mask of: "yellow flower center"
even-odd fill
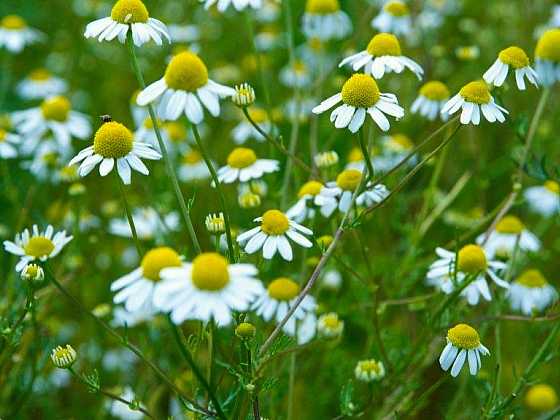
[[[142,23],[146,23],[149,17],[149,13],[144,3],[140,0],[118,0],[113,7],[111,14],[111,18],[115,21],[125,24]]]
[[[2,128],[0,128],[0,143],[4,142],[6,138],[7,134],[7,131]]]
[[[308,39],[308,45],[310,49],[316,52],[318,52],[322,51],[324,46],[323,41],[319,38],[315,37],[311,37],[313,38]]]
[[[268,293],[270,297],[276,300],[283,301],[290,301],[298,295],[300,290],[300,286],[294,281],[290,279],[285,277],[281,277],[276,279],[269,284],[268,289]]]
[[[387,33],[381,33],[374,36],[369,43],[367,49],[368,53],[374,56],[402,56],[400,44],[397,37],[395,35]]]
[[[460,91],[460,95],[468,102],[479,104],[487,104],[491,101],[491,97],[490,92],[487,85],[484,81],[473,81],[464,86]]]
[[[141,262],[141,265],[143,276],[154,282],[161,280],[160,276],[160,272],[163,268],[172,267],[181,267],[181,260],[178,254],[172,249],[168,247],[159,247],[149,250],[144,256]]]
[[[0,23],[0,26],[5,29],[12,30],[16,30],[25,28],[27,25],[24,19],[16,15],[8,15],[3,18]]]
[[[227,259],[216,253],[202,253],[193,260],[192,269],[192,280],[194,285],[200,290],[213,291],[217,291],[222,289],[228,284],[230,279]]]
[[[410,13],[409,10],[408,6],[404,3],[400,1],[391,1],[384,6],[384,11],[396,17],[400,17],[408,15]]]
[[[269,210],[263,214],[261,227],[262,231],[269,235],[275,236],[284,234],[289,228],[289,219],[285,215],[285,214],[278,210]]]
[[[364,74],[354,74],[351,78],[346,81],[342,89],[342,99],[344,103],[359,108],[368,108],[376,104],[380,97],[380,92],[377,84],[371,76]]]
[[[188,165],[193,165],[198,163],[202,161],[202,156],[199,151],[192,150],[188,152],[183,156],[183,162]]]
[[[450,94],[449,90],[446,85],[441,82],[437,81],[430,81],[423,85],[420,90],[420,94],[430,100],[437,101],[441,101],[445,100],[449,98]]]
[[[194,92],[201,87],[206,85],[208,81],[208,71],[206,66],[202,60],[195,54],[191,52],[182,52],[173,57],[168,65],[164,76],[167,86],[172,89],[183,90],[189,92]]]
[[[360,148],[354,146],[348,154],[347,159],[349,162],[353,163],[362,161],[364,158],[363,154]]]
[[[252,165],[256,162],[257,158],[255,153],[252,149],[240,147],[235,149],[227,156],[227,163],[230,167],[238,169],[242,169],[248,167]]]
[[[560,29],[551,29],[553,30],[546,31],[538,41],[535,54],[537,58],[541,59],[548,60],[555,62],[560,62]]]
[[[448,330],[447,337],[452,344],[456,347],[463,349],[474,349],[480,346],[480,340],[478,332],[473,328],[466,324],[459,324],[454,327]]]
[[[323,235],[317,239],[317,242],[319,246],[325,249],[329,247],[332,243],[334,239],[331,235]]]
[[[524,226],[520,219],[514,216],[509,215],[502,218],[496,226],[496,231],[500,233],[509,234],[513,234],[518,235],[524,230]]]
[[[382,372],[381,364],[375,360],[372,359],[370,360],[359,361],[359,367],[360,371],[368,375],[380,375]]]
[[[45,237],[41,236],[37,236],[30,238],[24,249],[26,254],[34,257],[39,258],[50,255],[55,248],[54,243],[49,239]]]
[[[559,195],[560,193],[560,185],[558,182],[550,180],[549,180],[544,183],[544,187],[551,192],[556,194]]]
[[[474,274],[485,271],[487,267],[487,261],[485,253],[483,249],[477,245],[471,244],[465,246],[459,250],[458,254],[457,267],[459,271],[470,274]]]
[[[307,0],[306,7],[306,13],[325,15],[334,13],[340,10],[339,0]]]
[[[294,62],[293,69],[297,76],[298,75],[303,75],[307,73],[307,67],[304,62],[300,61],[301,60],[297,60]]]
[[[45,164],[50,167],[55,167],[58,160],[58,153],[56,152],[48,152],[43,155],[42,159]]]
[[[301,198],[306,195],[310,195],[315,196],[319,194],[323,186],[323,184],[317,181],[310,181],[306,183],[305,183],[300,189],[298,193],[298,197]]]
[[[49,80],[51,77],[50,73],[45,69],[36,69],[30,73],[29,77],[31,80],[41,82]]]
[[[52,120],[60,122],[66,121],[69,113],[71,109],[71,104],[69,100],[65,97],[61,96],[56,96],[45,100],[41,105],[41,110],[44,118],[48,120]]]
[[[266,111],[261,108],[253,107],[248,110],[250,116],[253,121],[259,124],[261,124],[265,122],[267,118],[267,116]]]
[[[163,127],[166,131],[170,140],[176,143],[186,139],[187,135],[187,131],[185,126],[179,122],[170,121],[163,124]]]
[[[558,397],[555,391],[551,386],[544,384],[538,384],[530,387],[526,395],[525,400],[526,403],[529,408],[536,411],[545,412],[550,411],[556,407],[558,403]]]
[[[512,46],[503,50],[499,53],[499,58],[503,63],[511,66],[516,69],[523,68],[529,66],[529,59],[527,55],[524,50],[516,46]]]
[[[335,329],[339,327],[341,323],[342,322],[338,319],[338,315],[334,313],[332,313],[325,315],[322,319],[322,321],[327,328],[330,329]]]
[[[403,134],[395,134],[390,137],[390,148],[391,148],[396,151],[411,150],[414,146],[414,145],[408,136],[407,136]]]
[[[360,183],[362,176],[361,171],[354,169],[350,169],[342,171],[337,177],[336,183],[342,190],[347,191],[355,191]]]
[[[94,138],[94,152],[106,158],[121,158],[129,154],[133,147],[133,136],[130,130],[122,124],[113,121],[103,124],[97,131]]]
[[[535,269],[525,270],[516,280],[515,282],[530,288],[540,288],[548,284],[548,283],[540,271]]]

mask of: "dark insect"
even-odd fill
[[[107,123],[112,121],[112,117],[109,115],[101,115],[100,118],[101,119],[103,123]]]

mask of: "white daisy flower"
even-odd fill
[[[130,273],[118,279],[111,284],[110,288],[112,292],[117,292],[112,300],[116,304],[123,303],[126,310],[133,313],[139,310],[145,312],[154,307],[154,295],[156,291],[162,284],[160,274],[161,270],[168,267],[181,267],[182,263],[182,259],[177,252],[168,247],[160,247],[149,250],[143,257],[140,266]]]
[[[141,0],[118,0],[114,5],[111,12],[111,16],[96,20],[88,24],[84,34],[85,38],[97,38],[99,42],[107,41],[111,41],[117,38],[121,43],[125,43],[129,30],[131,31],[134,44],[139,47],[152,39],[158,45],[162,45],[164,39],[171,42],[167,29],[164,23],[156,19],[150,17],[147,8]]]
[[[414,114],[417,113],[426,118],[432,121],[436,120],[439,116],[444,122],[448,119],[448,115],[440,112],[441,111],[450,98],[450,92],[446,85],[438,81],[430,81],[423,85],[419,91],[419,95],[413,103],[410,111]]]
[[[539,270],[531,269],[523,272],[512,284],[508,293],[508,297],[512,310],[519,311],[528,316],[532,316],[534,312],[541,312],[558,300],[558,294],[554,287],[550,285]]]
[[[352,196],[360,184],[362,177],[362,171],[355,169],[348,169],[343,171],[339,174],[334,182],[328,182],[314,198],[314,204],[320,207],[321,214],[325,217],[330,217],[338,207],[340,212],[345,213],[349,210],[352,203]],[[372,195],[364,196],[365,192],[361,194],[364,203],[374,197]],[[369,191],[375,194],[375,189]]]
[[[138,105],[145,106],[153,102],[161,96],[157,114],[164,120],[176,120],[184,113],[189,121],[194,124],[199,124],[204,120],[203,104],[214,118],[220,115],[220,98],[229,97],[235,94],[234,89],[217,83],[208,78],[208,70],[205,64],[196,54],[187,51],[175,55],[167,66],[164,77],[148,86],[138,95],[137,100]]]
[[[364,192],[358,195],[356,199],[356,204],[359,206],[368,208],[373,206],[381,202],[387,198],[390,194],[390,192],[385,185],[379,184],[375,185],[372,183],[368,183]]]
[[[168,24],[168,33],[170,34],[171,42],[175,44],[176,43],[186,43],[188,44],[197,42],[200,40],[201,36],[199,28],[195,25],[188,25]]]
[[[342,67],[347,64],[351,65],[353,71],[357,71],[363,68],[366,74],[370,74],[376,79],[380,79],[387,73],[394,72],[398,74],[402,73],[406,69],[410,69],[420,81],[425,73],[420,65],[408,57],[402,55],[401,47],[398,39],[395,35],[388,33],[381,33],[374,36],[369,43],[366,50],[350,56],[340,62],[339,67]]]
[[[279,27],[277,25],[271,24],[263,27],[259,31],[255,36],[254,40],[256,49],[259,52],[267,52],[281,45],[282,39],[282,34]]]
[[[220,168],[217,173],[219,181],[226,184],[238,181],[245,182],[255,179],[260,179],[264,174],[279,171],[279,161],[268,159],[258,159],[255,153],[252,149],[241,147],[237,147],[227,156],[227,165]]]
[[[362,382],[369,383],[382,379],[385,375],[385,369],[383,364],[381,361],[377,361],[373,359],[363,360],[358,362],[355,368],[354,372],[356,379]]]
[[[473,81],[463,87],[458,94],[451,98],[442,108],[441,113],[451,115],[462,109],[460,121],[465,125],[470,124],[479,125],[481,118],[481,111],[486,120],[492,123],[498,121],[502,124],[505,120],[504,114],[510,114],[507,110],[496,103],[490,92],[487,84],[483,81]]]
[[[67,244],[74,238],[67,235],[65,230],[54,233],[54,229],[52,225],[48,225],[44,231],[39,231],[38,226],[33,224],[32,232],[26,229],[21,233],[16,234],[14,242],[7,240],[3,242],[4,248],[7,252],[20,257],[20,259],[16,266],[16,271],[19,272],[25,268],[25,266],[34,261],[45,261],[58,255],[66,244]]]
[[[414,144],[409,137],[403,134],[397,133],[392,135],[382,137],[381,142],[381,152],[372,156],[372,164],[376,171],[387,172],[401,162],[411,152],[414,147]],[[407,161],[406,165],[410,166],[415,164],[417,160],[415,156]],[[361,150],[358,149],[362,158],[363,163],[363,155],[361,154]]]
[[[244,118],[237,126],[235,126],[232,131],[232,136],[235,143],[239,145],[244,143],[250,139],[254,139],[258,142],[265,142],[266,140],[252,124]],[[272,125],[268,119],[266,111],[259,107],[252,106],[247,109],[248,114],[254,122],[267,132],[271,132]]]
[[[0,21],[0,47],[6,48],[10,53],[20,53],[26,46],[37,42],[44,38],[44,35],[39,31],[33,28],[28,27],[24,19],[16,15],[6,15]]]
[[[256,278],[258,271],[254,265],[248,264],[229,264],[224,257],[216,253],[201,253],[190,263],[184,263],[182,267],[165,269],[161,271],[162,282],[156,291],[155,296],[156,307],[165,312],[170,312],[172,321],[176,324],[180,324],[186,320],[199,320],[206,323],[212,320],[219,326],[226,326],[232,323],[234,311],[247,311],[257,295],[261,293],[263,289],[262,283]]]
[[[103,124],[97,131],[95,135],[93,145],[86,148],[81,151],[69,162],[69,166],[80,163],[79,170],[79,175],[85,178],[99,163],[99,174],[104,177],[111,172],[116,165],[118,173],[124,184],[131,184],[131,168],[145,175],[149,175],[149,170],[140,159],[141,158],[152,160],[160,160],[162,156],[147,144],[135,141],[132,134],[128,128],[117,122],[111,121]]]
[[[285,261],[292,261],[293,257],[293,251],[288,239],[305,248],[311,248],[314,244],[303,235],[311,236],[314,233],[309,229],[289,219],[285,214],[278,210],[269,210],[263,214],[264,215],[253,220],[256,222],[260,222],[260,226],[254,228],[237,236],[237,242],[244,247],[244,251],[248,254],[254,254],[262,248],[264,259],[272,259],[277,251]]]
[[[48,181],[56,184],[61,179],[55,175],[58,173],[60,166],[65,164],[66,154],[62,155],[61,152],[60,147],[56,141],[51,138],[44,138],[35,149],[31,160],[22,162],[20,166],[24,169],[28,170],[39,180],[43,182]],[[22,150],[26,149],[22,146]]]
[[[302,30],[307,38],[317,38],[326,41],[332,39],[340,39],[345,37],[351,33],[352,29],[352,23],[350,17],[340,9],[340,5],[338,0],[307,0],[304,13],[302,19]]]
[[[500,278],[497,272],[507,267],[505,263],[498,261],[489,261],[483,248],[477,245],[470,244],[461,248],[457,254],[441,248],[435,249],[439,259],[432,263],[426,277],[426,283],[437,288],[446,294],[450,294],[465,281],[470,281],[469,285],[461,292],[461,296],[466,298],[469,305],[478,305],[481,296],[487,301],[491,301],[492,297],[486,278],[488,275],[496,285],[509,290],[509,284]]]
[[[301,223],[307,219],[313,219],[316,210],[312,207],[316,196],[320,193],[324,185],[318,181],[311,180],[305,183],[300,189],[298,193],[298,201],[286,212],[286,216],[290,219],[298,223]]]
[[[175,212],[171,212],[165,215],[161,215],[154,209],[150,207],[144,207],[140,208],[135,208],[132,212],[132,217],[134,221],[138,238],[142,240],[148,240],[159,239],[165,234],[171,232],[175,232],[179,230],[179,215]],[[109,232],[114,235],[127,238],[132,238],[131,228],[127,218],[117,218],[111,220],[109,224]]]
[[[17,92],[20,97],[27,100],[40,99],[44,99],[49,97],[63,94],[67,89],[67,83],[62,79],[54,76],[45,69],[36,69],[31,73],[17,85]]]
[[[210,178],[211,174],[200,152],[192,148],[183,154],[180,165],[178,169],[178,175],[180,180],[185,183],[203,180]]]
[[[283,68],[280,72],[279,76],[280,80],[285,86],[293,88],[304,88],[309,86],[313,81],[311,72],[307,65],[301,60],[296,60],[292,66],[289,64]]]
[[[483,78],[487,83],[498,87],[502,86],[509,72],[510,65],[515,71],[515,75],[517,86],[519,90],[526,90],[525,78],[536,87],[538,87],[538,74],[531,68],[528,56],[522,48],[512,46],[501,51],[498,57],[492,66],[484,73]]]
[[[362,151],[360,147],[353,147],[347,155],[346,159],[348,163],[346,164],[345,169],[354,169],[362,172],[367,169],[366,165]],[[372,150],[372,156],[369,157],[374,159],[375,154],[375,150]]]
[[[130,328],[142,323],[153,319],[157,312],[157,309],[152,306],[146,306],[140,308],[134,312],[129,312],[124,308],[119,306],[115,306],[114,308],[110,325],[114,327],[123,327]],[[135,248],[133,252],[136,252]]]
[[[255,9],[261,8],[263,4],[263,0],[199,0],[200,2],[204,2],[204,8],[208,9],[216,4],[219,11],[224,13],[231,4],[237,11],[241,11],[249,7]]]
[[[541,186],[535,186],[527,188],[524,193],[524,196],[530,208],[535,212],[547,217],[549,217],[560,212],[560,185],[557,181],[548,180]]]
[[[321,315],[318,319],[317,324],[317,329],[319,336],[330,339],[338,338],[342,335],[344,328],[344,321],[340,320],[337,313],[332,312]]]
[[[389,1],[384,5],[382,10],[371,22],[371,26],[381,32],[393,33],[396,35],[407,35],[411,32],[412,26],[412,22],[408,6],[402,1],[395,0],[393,1]]]
[[[0,158],[5,159],[9,159],[17,157],[18,155],[17,145],[21,144],[22,140],[21,136],[17,134],[11,133],[0,127]]]
[[[540,249],[541,245],[540,241],[535,234],[526,229],[520,219],[513,215],[509,215],[504,217],[500,220],[484,245],[484,249],[490,258],[496,257],[506,259],[511,257],[517,245],[520,251],[525,252],[536,252]],[[486,234],[482,234],[477,237],[477,243],[482,244],[486,238]]]
[[[538,41],[535,53],[535,68],[539,77],[539,81],[545,86],[548,87],[560,80],[560,50],[557,45],[560,45],[560,29],[552,29],[545,32]]]
[[[388,131],[390,127],[389,121],[385,115],[386,114],[399,119],[404,116],[404,109],[399,106],[396,95],[385,93],[381,93],[376,82],[371,76],[364,74],[354,74],[351,78],[347,80],[343,86],[342,91],[325,100],[319,105],[313,108],[312,112],[316,114],[320,114],[328,110],[342,101],[344,103],[337,107],[331,114],[330,119],[334,124],[336,128],[347,128],[353,133],[355,133],[363,126],[367,113],[383,131]]]
[[[284,318],[297,299],[300,291],[300,285],[290,278],[282,277],[274,280],[268,285],[267,289],[263,289],[252,305],[251,310],[255,311],[257,315],[263,318],[267,322],[273,319],[276,323],[280,323]],[[300,345],[307,343],[315,336],[317,320],[316,313],[317,305],[315,300],[311,295],[306,295],[291,317],[288,320],[282,329],[287,335],[297,338],[297,343]]]
[[[187,139],[188,135],[186,126],[183,123],[175,121],[169,121],[165,122],[158,122],[161,136],[167,150],[171,155],[175,156],[178,151],[183,147],[187,147]],[[149,116],[144,119],[144,121],[141,126],[135,131],[134,136],[136,140],[144,143],[148,143],[154,147],[158,151],[160,151],[159,143],[154,128],[153,121]]]
[[[466,324],[459,324],[448,330],[447,337],[447,344],[440,355],[439,362],[443,370],[448,371],[451,367],[451,376],[457,377],[466,361],[468,361],[470,375],[476,375],[481,367],[481,355],[485,356],[491,354],[485,346],[481,344],[478,332],[473,328]]]

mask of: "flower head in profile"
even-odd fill
[[[409,7],[403,1],[397,0],[392,0],[385,3],[382,10],[371,22],[371,26],[381,32],[393,33],[396,35],[407,35],[411,32],[412,24]]]
[[[480,342],[480,338],[478,332],[473,328],[466,324],[459,324],[448,330],[447,337],[447,344],[440,355],[439,362],[443,370],[448,371],[451,367],[451,375],[454,377],[458,376],[465,362],[468,361],[469,371],[471,375],[476,375],[481,367],[481,355],[485,356],[490,354],[489,350]]]
[[[498,57],[492,66],[484,73],[483,78],[487,83],[498,87],[502,86],[506,79],[509,72],[510,67],[514,69],[517,86],[519,90],[526,90],[525,78],[534,86],[538,87],[538,76],[534,69],[530,66],[530,62],[528,57],[524,50],[516,46],[511,46],[501,51]]]
[[[316,38],[320,40],[325,41],[332,39],[340,39],[346,37],[352,30],[352,23],[350,18],[345,12],[340,9],[340,5],[338,0],[307,0],[302,20],[303,28],[303,32],[307,38]]]
[[[0,21],[0,48],[6,48],[11,53],[19,53],[27,46],[35,43],[43,39],[44,35],[39,31],[33,28],[29,27],[24,19],[17,15],[6,15]]]
[[[538,41],[535,53],[535,68],[539,77],[539,81],[545,86],[551,86],[555,83],[560,80],[560,29],[552,29],[545,32]]]
[[[217,173],[219,181],[228,184],[238,181],[243,182],[247,182],[254,179],[260,179],[264,174],[279,171],[279,162],[271,159],[258,159],[256,154],[253,149],[242,147],[237,147],[227,156],[227,164],[219,169]]]
[[[557,181],[551,180],[547,180],[543,185],[530,187],[525,190],[524,196],[531,210],[546,217],[552,216],[560,212],[560,185]]]
[[[198,0],[204,3],[204,8],[208,9],[217,3],[217,9],[221,12],[225,12],[231,4],[237,11],[241,11],[247,8],[260,9],[263,5],[263,0]]]
[[[380,380],[385,376],[385,369],[383,363],[374,359],[370,359],[368,360],[363,360],[358,362],[355,368],[354,372],[356,379],[362,382],[368,383]]]
[[[527,229],[523,223],[518,217],[511,215],[506,215],[498,222],[495,228],[486,239],[486,234],[482,234],[477,237],[477,243],[483,244],[485,250],[490,258],[498,257],[505,259],[510,258],[513,254],[516,245],[521,252],[535,252],[539,250],[541,246],[540,241],[537,236]]]
[[[79,170],[79,174],[82,178],[87,175],[99,164],[99,174],[104,177],[111,172],[115,166],[120,177],[125,184],[131,184],[131,168],[147,176],[150,172],[140,158],[155,160],[161,159],[161,155],[153,149],[150,145],[135,141],[132,132],[122,124],[114,121],[110,121],[104,123],[97,131],[94,137],[93,145],[86,148],[81,151],[69,162],[69,166],[80,163]]]
[[[158,45],[162,45],[165,38],[170,43],[170,37],[166,26],[160,21],[154,18],[150,17],[148,10],[145,5],[141,0],[118,0],[112,8],[110,16],[96,20],[88,24],[84,34],[85,38],[97,38],[99,42],[117,39],[122,43],[126,41],[129,30],[133,41],[136,46],[141,46],[152,39]]]
[[[51,360],[56,367],[63,369],[69,368],[75,363],[77,356],[76,352],[71,345],[67,344],[66,346],[58,346],[51,351]]]
[[[426,118],[433,121],[439,117],[445,122],[449,116],[441,111],[449,99],[450,95],[448,87],[443,83],[439,81],[429,81],[420,88],[419,95],[413,103],[410,111],[415,114],[417,113]]]
[[[62,79],[51,74],[48,70],[40,68],[33,71],[17,85],[17,92],[20,97],[27,100],[42,99],[63,94],[67,89],[67,83]]]
[[[315,210],[313,207],[313,203],[315,198],[321,191],[324,185],[320,181],[311,180],[302,185],[298,193],[298,200],[286,213],[287,217],[299,223],[303,222],[307,219],[312,219],[315,214]]]
[[[528,316],[532,316],[534,312],[542,312],[558,299],[558,294],[554,287],[548,283],[546,279],[540,271],[535,269],[530,269],[523,272],[512,284],[509,291],[508,296],[512,309],[523,313]]]
[[[364,74],[355,74],[349,78],[342,87],[342,91],[325,100],[319,105],[313,108],[312,112],[316,114],[320,114],[330,109],[342,101],[343,104],[335,108],[330,117],[336,128],[347,128],[353,133],[355,133],[363,126],[367,113],[383,131],[388,131],[390,127],[389,121],[385,115],[386,114],[399,119],[404,116],[404,109],[399,106],[396,95],[385,93],[381,93],[375,80],[371,76]]]
[[[355,169],[346,169],[338,174],[336,180],[327,183],[314,198],[314,204],[320,207],[321,214],[325,217],[330,217],[337,208],[341,213],[345,213],[350,210],[352,203],[352,197],[362,180],[362,171]],[[368,205],[377,200],[381,201],[384,197],[386,192],[386,187],[379,185],[374,187],[371,183],[366,190],[358,196],[362,205]]]
[[[137,105],[144,106],[149,104],[161,97],[158,109],[159,117],[165,120],[177,120],[183,113],[192,124],[200,124],[204,118],[203,106],[216,118],[220,113],[220,106],[219,99],[232,96],[236,93],[234,89],[217,83],[209,79],[208,70],[204,62],[195,53],[188,51],[184,51],[174,56],[169,63],[163,77],[150,85],[140,92],[137,98]]]

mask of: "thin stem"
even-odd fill
[[[254,420],[261,420],[260,412],[258,395],[258,391],[255,387],[251,394],[251,400]],[[247,368],[248,376],[251,381],[253,380],[253,373],[252,354],[250,346],[246,343],[243,343],[242,346],[246,346],[247,362]]]
[[[294,398],[295,379],[296,363],[296,353],[294,352],[290,354],[289,384],[288,391],[288,397],[287,420],[293,420]]]
[[[117,173],[115,172],[121,195],[125,209],[126,216],[131,230],[134,243],[139,257],[142,257],[143,253],[141,245],[138,238],[137,232],[133,218],[128,201],[126,195],[123,183]]]
[[[374,168],[371,159],[369,151],[368,142],[366,138],[366,135],[365,130],[361,130],[361,132],[359,136],[359,142],[364,159],[365,160],[369,176],[368,175],[368,180],[373,180],[374,174]]]

